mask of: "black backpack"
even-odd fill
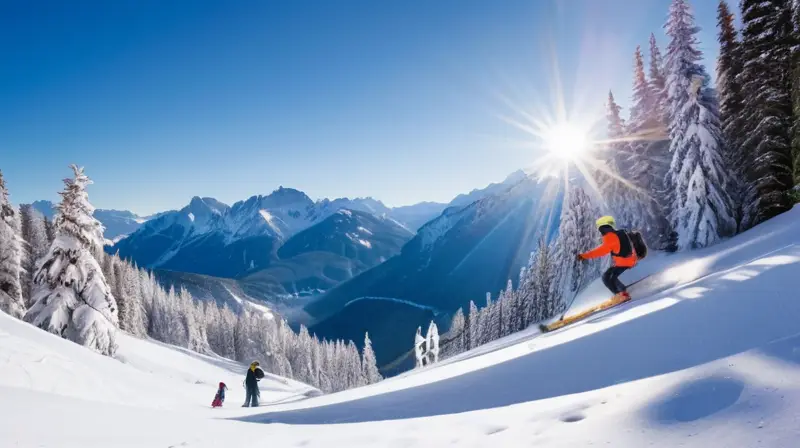
[[[254,375],[257,380],[263,379],[265,375],[264,371],[259,367],[256,367],[255,371],[254,369]]]
[[[626,232],[636,254],[638,259],[643,259],[647,256],[648,250],[647,246],[640,232],[635,230],[631,230]]]

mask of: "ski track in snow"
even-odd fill
[[[661,447],[800,447],[800,303],[795,287],[800,269],[800,207],[740,235],[708,249],[672,255],[654,254],[622,279],[627,282],[654,273],[635,293],[637,300],[544,336],[532,328],[429,367],[412,371],[370,386],[303,400],[309,389],[295,382],[271,381],[262,385],[262,399],[270,403],[258,409],[239,409],[243,366],[221,358],[207,357],[149,341],[120,336],[120,360],[108,359],[0,314],[0,390],[4,405],[0,422],[0,446],[97,448],[112,445],[131,447],[443,447],[531,447],[609,446],[622,448]],[[579,295],[572,310],[579,310],[609,296],[597,281]],[[224,409],[208,409],[217,381],[226,381],[231,389]]]

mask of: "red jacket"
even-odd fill
[[[585,259],[589,259],[598,258],[613,253],[619,253],[620,249],[620,240],[616,233],[612,232],[608,232],[603,235],[601,245],[580,255]],[[626,257],[614,256],[612,254],[612,265],[620,267],[633,267],[636,263],[637,259],[635,254],[632,250],[632,254]]]

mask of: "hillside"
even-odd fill
[[[306,400],[256,409],[224,408],[215,412],[205,408],[213,393],[211,385],[195,385],[195,368],[173,359],[148,368],[144,359],[131,357],[129,366],[95,354],[0,315],[3,394],[8,411],[0,421],[0,439],[5,446],[70,447],[106,447],[109,439],[125,433],[126,446],[253,447],[262,441],[266,446],[355,447],[408,445],[424,447],[460,446],[525,447],[611,446],[623,448],[657,447],[792,447],[800,443],[795,418],[800,414],[800,323],[800,302],[793,292],[800,264],[800,207],[712,248],[668,257],[656,256],[641,264],[639,274],[654,273],[654,279],[636,293],[637,300],[571,327],[541,336],[534,328],[425,369],[412,371],[374,385]],[[211,367],[209,382],[236,375],[237,368]],[[600,298],[595,284],[577,302],[585,305]],[[59,421],[43,432],[32,429],[41,421]],[[139,370],[159,371],[168,365],[173,379]],[[136,350],[123,342],[122,354]]]
[[[530,254],[542,234],[550,235],[555,231],[561,208],[560,184],[525,177],[516,183],[466,206],[449,208],[441,216],[422,227],[414,238],[405,245],[399,255],[337,287],[304,307],[315,323],[310,329],[321,337],[332,338],[351,337],[358,332],[368,331],[372,335],[380,365],[390,362],[407,351],[417,326],[427,325],[431,316],[409,307],[407,302],[432,310],[442,326],[448,324],[448,317],[460,307],[466,308],[471,300],[483,303],[487,290],[495,293],[506,286],[508,279],[518,279],[520,268],[528,263]],[[347,306],[352,300],[371,297],[401,299],[390,305],[393,309],[393,328],[401,329],[398,334],[379,323],[383,319],[375,312],[384,310],[387,304]]]
[[[77,399],[81,401],[111,403],[148,409],[177,410],[201,409],[209,405],[220,380],[229,386],[227,407],[244,401],[244,391],[241,385],[247,366],[221,357],[204,355],[150,340],[142,340],[118,332],[119,349],[114,359],[100,355],[83,347],[0,313],[0,387],[6,392],[34,392],[36,396],[48,396],[54,400]],[[284,400],[315,393],[315,389],[295,381],[268,374],[261,384],[265,402]]]

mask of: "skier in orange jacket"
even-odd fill
[[[596,225],[602,236],[602,244],[594,249],[577,255],[578,259],[585,260],[597,258],[610,254],[612,258],[612,265],[602,276],[603,283],[611,292],[625,301],[630,300],[630,296],[625,285],[618,279],[622,273],[635,266],[637,258],[634,248],[627,233],[623,230],[617,230],[614,218],[610,216],[603,216],[596,221]]]

